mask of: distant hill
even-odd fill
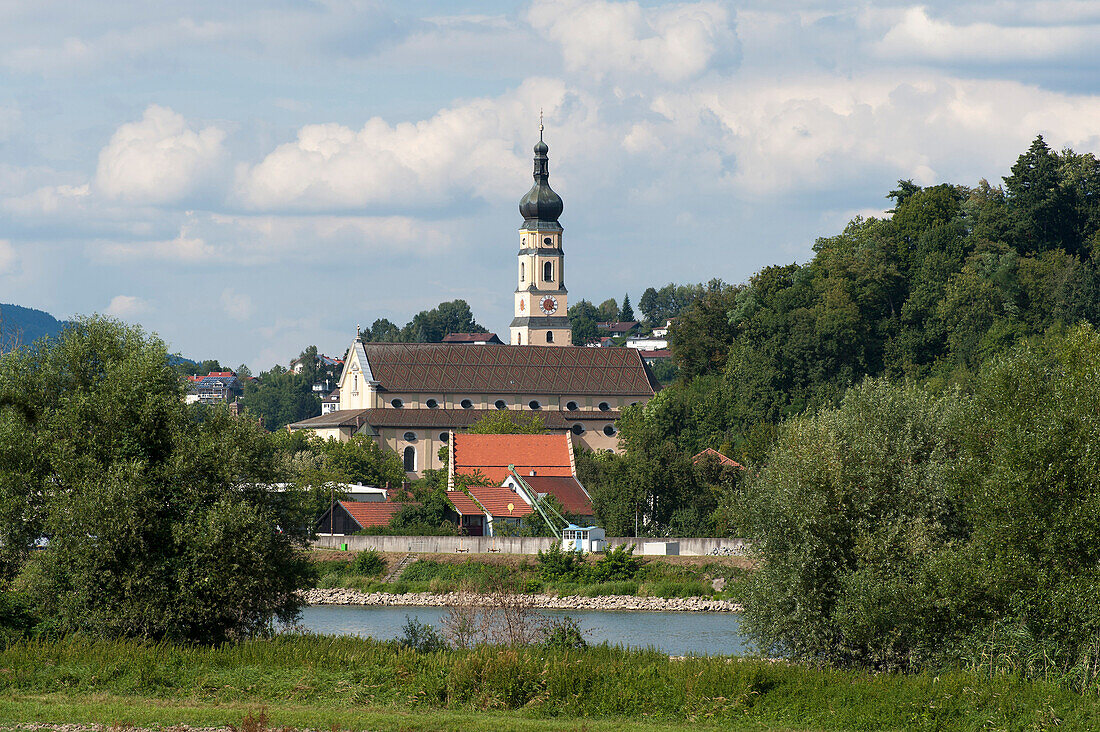
[[[15,340],[23,344],[29,344],[44,336],[55,337],[59,334],[65,323],[58,320],[48,313],[35,309],[23,307],[16,305],[0,303],[0,328],[0,343],[5,344]]]

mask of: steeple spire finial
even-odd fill
[[[543,141],[543,133],[544,129],[543,120],[543,110],[540,106],[540,117],[539,126],[540,138],[540,142]]]

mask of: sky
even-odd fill
[[[552,185],[564,200],[564,250],[570,302],[640,296],[646,287],[711,280],[742,283],[766,265],[809,261],[816,237],[836,235],[855,216],[882,215],[897,181],[997,184],[1038,133],[1053,147],[1100,153],[1100,0],[958,0],[926,3],[763,0],[670,3],[587,0],[372,2],[368,0],[193,0],[183,3],[118,0],[0,0],[0,300],[45,310],[60,318],[103,312],[155,332],[183,355],[262,370],[288,361],[311,343],[330,354],[342,354],[359,326],[384,317],[400,325],[442,301],[463,298],[488,329],[505,334],[512,315],[519,200],[531,185],[531,153],[543,109]]]

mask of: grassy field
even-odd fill
[[[448,554],[423,554],[393,583],[385,583],[380,580],[405,554],[399,553],[378,553],[386,569],[368,574],[357,571],[354,565],[354,553],[331,551],[314,551],[312,555],[318,570],[318,588],[346,587],[366,592],[451,592],[462,588],[478,591],[498,590],[503,582],[521,592],[587,596],[610,595],[633,595],[671,598],[699,596],[721,598],[731,597],[737,581],[749,567],[748,560],[738,557],[637,557],[639,568],[632,578],[608,582],[597,582],[581,580],[546,580],[540,575],[537,557],[526,555],[481,555],[471,557]],[[722,579],[726,586],[721,590],[715,590],[712,581]],[[600,557],[590,555],[586,560],[591,567]]]
[[[674,660],[660,654],[601,647],[580,651],[556,651],[534,647],[417,653],[395,644],[350,638],[288,636],[213,649],[78,639],[18,644],[0,653],[0,723],[39,721],[95,722],[106,725],[237,724],[248,713],[266,709],[273,726],[358,729],[587,729],[591,730],[702,729],[879,730],[1100,729],[1100,697],[1077,694],[1055,685],[956,672],[939,675],[878,675],[821,670],[764,661],[715,658]]]

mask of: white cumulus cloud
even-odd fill
[[[582,130],[587,112],[585,105],[559,81],[532,78],[502,97],[477,99],[443,109],[428,120],[392,124],[379,117],[370,118],[359,131],[336,123],[308,125],[300,129],[296,140],[279,146],[256,165],[239,170],[236,195],[251,209],[350,210],[377,206],[431,208],[472,197],[495,200],[516,195],[517,182],[529,164],[528,153],[516,154],[515,140],[530,141],[535,129],[537,110],[543,105],[549,115],[560,114],[560,126]]]
[[[669,159],[688,164],[697,179],[711,178],[750,198],[786,193],[829,190],[861,184],[887,185],[898,177],[913,177],[920,185],[946,181],[974,184],[980,176],[994,176],[1005,169],[1039,132],[1055,147],[1067,145],[1083,152],[1100,148],[1100,97],[1053,92],[1013,81],[959,79],[945,75],[881,74],[846,78],[822,75],[782,80],[725,80],[687,92],[658,97],[652,106],[665,120],[651,123],[643,133],[664,141]]]
[[[215,125],[196,130],[181,115],[166,107],[151,104],[145,111],[141,120],[121,125],[100,153],[95,181],[97,189],[107,197],[138,203],[164,204],[179,200],[195,192],[202,184],[211,182],[215,173],[223,163],[226,155],[223,144],[226,133]]]
[[[1019,62],[1058,59],[1087,53],[1095,59],[1096,42],[1100,28],[1094,21],[1091,25],[1002,25],[987,21],[959,24],[930,16],[923,6],[908,9],[898,23],[889,29],[874,49],[882,56],[892,58],[917,59],[941,62],[960,61]]]
[[[127,295],[118,295],[112,298],[105,312],[109,315],[120,318],[130,318],[146,312],[150,309],[149,303],[145,300],[139,297]]]
[[[566,67],[571,71],[584,72],[601,78],[607,75],[653,75],[666,82],[681,82],[702,74],[718,59],[726,60],[737,53],[737,41],[730,12],[724,4],[713,2],[678,4],[656,8],[644,8],[636,2],[611,2],[604,0],[535,0],[526,16],[532,26],[560,45]]]

